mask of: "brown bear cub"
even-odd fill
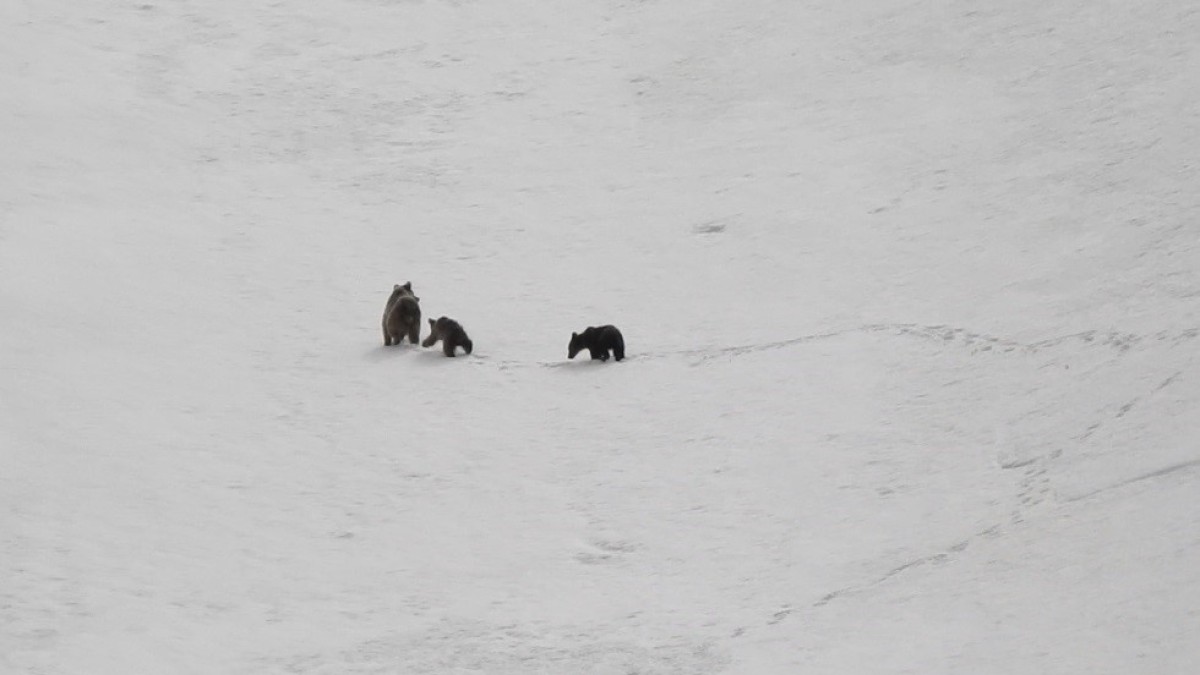
[[[418,297],[413,294],[411,281],[403,285],[395,285],[392,293],[387,302],[383,316],[382,325],[385,347],[393,344],[400,345],[406,334],[412,344],[416,344],[420,341],[421,314]]]
[[[622,334],[615,326],[608,325],[597,327],[588,327],[581,333],[573,333],[568,348],[568,358],[573,359],[582,349],[588,349],[593,360],[607,361],[610,349],[616,361],[621,361],[625,355],[625,347]]]
[[[428,319],[431,331],[429,336],[421,343],[425,347],[431,347],[441,339],[444,356],[455,357],[455,348],[461,346],[467,354],[471,354],[473,347],[472,342],[461,325],[455,320],[442,316],[436,320]]]

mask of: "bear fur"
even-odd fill
[[[413,293],[411,281],[403,285],[396,284],[386,304],[382,320],[382,326],[385,346],[400,345],[406,335],[412,344],[416,344],[420,341],[421,315],[418,297]]]
[[[421,343],[425,347],[431,347],[441,340],[444,355],[448,357],[455,357],[455,348],[462,346],[466,354],[472,354],[473,344],[462,326],[456,321],[443,315],[436,320],[428,319],[430,326],[430,335]]]
[[[573,333],[568,348],[568,358],[573,359],[582,349],[588,349],[593,360],[608,361],[610,349],[616,361],[621,361],[625,355],[625,347],[622,334],[615,326],[609,325],[595,327],[588,327],[581,333]]]

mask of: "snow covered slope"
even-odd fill
[[[117,3],[14,0],[0,10],[0,673],[1186,673],[1200,661],[1200,102],[1200,14],[1186,1],[849,2],[327,0],[318,4],[227,0]],[[434,350],[383,346],[378,322],[391,284],[412,280],[427,315],[460,319],[476,343],[475,355],[449,360]],[[565,360],[570,332],[603,322],[623,328],[631,357],[618,365]]]

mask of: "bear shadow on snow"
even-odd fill
[[[587,359],[580,361],[564,361],[542,364],[547,368],[563,374],[563,376],[586,377],[600,376],[603,372],[613,372],[604,361]]]
[[[446,358],[441,350],[422,350],[413,354],[411,364],[415,367],[427,368],[450,367],[456,367],[455,361]]]

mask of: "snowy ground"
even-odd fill
[[[1030,0],[1001,3],[660,0],[412,0],[98,2],[11,0],[0,9],[0,673],[597,673],[1192,673],[1200,658],[1200,16],[1185,0],[1138,3]],[[427,315],[459,318],[476,342],[475,356],[447,360],[435,350],[383,346],[378,319],[392,284],[412,280]],[[609,321],[623,328],[631,357],[618,365],[565,360],[570,331]]]

